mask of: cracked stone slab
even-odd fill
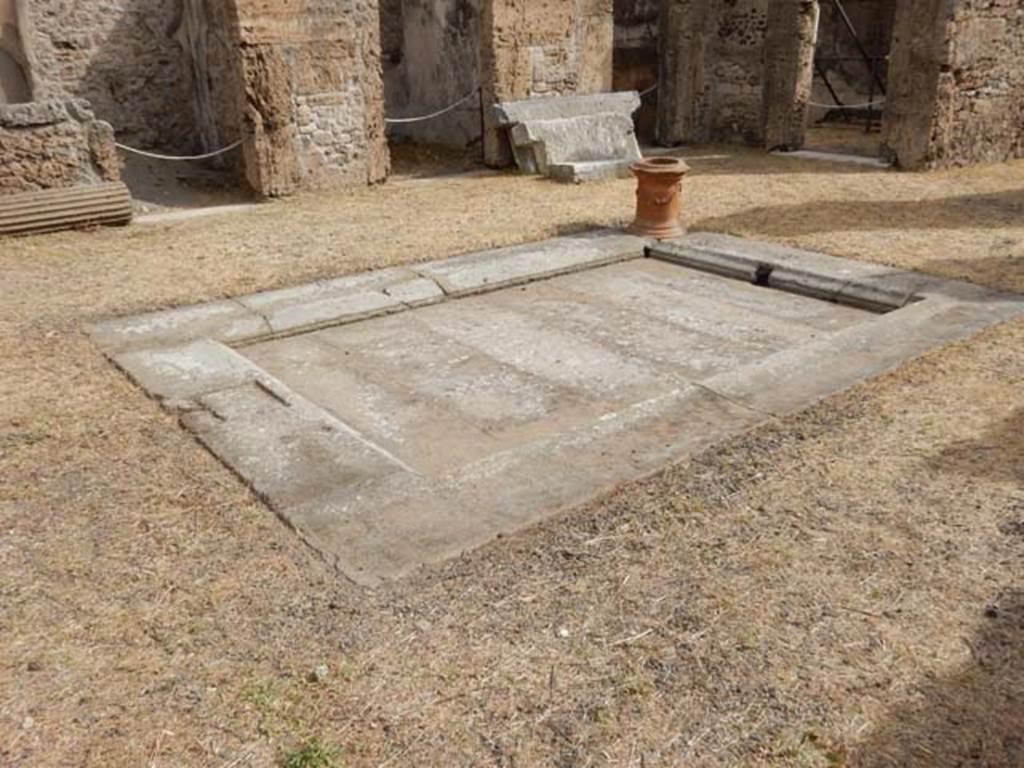
[[[100,323],[93,336],[124,373],[178,414],[182,425],[256,491],[281,518],[343,575],[370,587],[525,527],[775,416],[787,414],[944,343],[969,336],[990,325],[1024,314],[1024,299],[972,285],[786,247],[700,233],[657,245],[607,230],[346,277],[189,308]]]

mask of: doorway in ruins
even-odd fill
[[[387,137],[395,176],[426,176],[470,170],[482,165],[482,118],[480,50],[482,0],[380,0],[380,16]]]
[[[896,6],[891,0],[821,0],[813,63],[814,70],[807,119],[805,149],[879,158],[881,152],[881,130],[888,84],[888,65]]]
[[[634,115],[638,141],[643,145],[654,145],[658,94],[657,90],[658,74],[658,35],[661,0],[614,0],[613,91],[635,90],[641,94],[641,107]]]

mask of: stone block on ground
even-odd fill
[[[617,93],[550,97],[513,102],[496,105],[495,111],[499,124],[507,128],[516,163],[523,172],[541,174],[560,181],[575,182],[621,176],[631,163],[641,159],[640,148],[636,139],[632,115],[640,105],[639,94],[634,91]]]

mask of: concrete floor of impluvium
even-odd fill
[[[385,588],[367,591],[340,581],[225,469],[107,362],[82,331],[96,317],[181,305],[395,263],[415,261],[624,221],[633,201],[628,180],[577,188],[506,176],[390,185],[348,194],[302,197],[233,217],[0,242],[4,289],[0,320],[0,761],[13,765],[273,765],[320,751],[337,765],[1020,765],[1022,748],[1024,504],[1024,323],[1013,321],[920,358],[883,377],[773,423],[531,529]],[[1019,291],[1024,287],[1024,167],[1019,163],[930,174],[904,174],[824,165],[719,148],[686,179],[688,223]]]

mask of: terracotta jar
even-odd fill
[[[682,159],[671,157],[656,157],[644,159],[632,165],[631,169],[638,179],[636,219],[627,231],[632,234],[660,239],[682,236],[685,232],[681,220],[681,179],[690,169]]]

